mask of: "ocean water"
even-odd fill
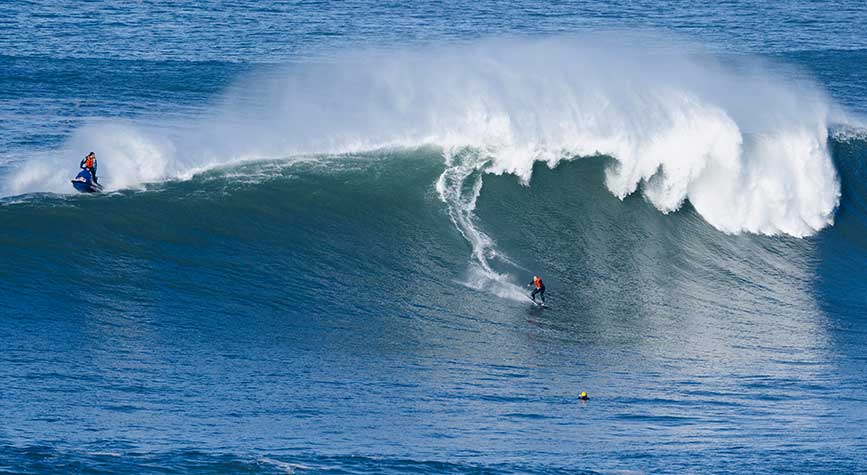
[[[867,10],[861,2],[555,2],[238,2],[2,2],[0,13],[0,473],[503,473],[867,473],[867,90]],[[86,152],[96,151],[104,194],[76,195],[69,182]],[[546,280],[548,310],[529,303],[526,284],[537,273]]]

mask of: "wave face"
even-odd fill
[[[292,66],[247,79],[206,118],[194,124],[148,127],[119,123],[94,124],[77,130],[64,149],[47,154],[56,157],[74,155],[74,151],[93,150],[103,158],[103,181],[116,190],[173,178],[187,178],[207,168],[245,160],[365,152],[386,148],[413,148],[429,144],[451,150],[469,147],[477,157],[472,165],[461,159],[462,166],[515,175],[528,184],[536,161],[553,167],[563,160],[602,155],[616,159],[604,175],[608,190],[621,199],[639,190],[663,214],[679,209],[687,199],[703,218],[720,231],[808,236],[832,223],[840,192],[827,144],[828,123],[837,112],[815,84],[790,79],[753,60],[717,61],[697,50],[651,35],[596,36],[539,40],[493,40],[463,46],[383,55],[367,51],[326,64]],[[6,179],[5,195],[39,191],[67,192],[68,173],[59,160],[40,155]]]
[[[18,224],[7,233],[6,269],[19,269],[7,275],[19,288],[36,290],[56,268],[63,268],[72,280],[85,279],[91,268],[113,265],[120,274],[129,266],[149,268],[156,262],[181,267],[214,266],[210,289],[233,289],[239,278],[247,292],[259,282],[275,281],[274,288],[302,288],[301,296],[322,284],[313,302],[338,298],[340,290],[359,286],[385,300],[391,290],[364,281],[366,275],[393,281],[421,280],[448,294],[446,287],[455,284],[516,303],[526,300],[525,277],[542,268],[560,275],[554,279],[606,276],[606,281],[633,280],[632,271],[654,276],[680,276],[666,285],[685,286],[698,276],[712,274],[717,285],[734,285],[738,280],[786,296],[801,306],[806,298],[801,287],[780,286],[782,281],[803,282],[810,279],[808,263],[817,249],[830,248],[829,255],[844,259],[836,269],[853,269],[867,252],[867,244],[859,237],[867,227],[867,193],[863,188],[862,157],[867,151],[863,137],[838,134],[829,140],[845,186],[837,226],[811,240],[724,234],[713,227],[690,201],[674,213],[661,213],[647,196],[615,197],[605,181],[620,164],[615,158],[604,156],[562,161],[554,169],[539,161],[526,173],[534,179],[529,187],[514,175],[490,173],[493,162],[487,151],[468,147],[445,149],[433,146],[346,155],[318,156],[296,161],[253,161],[198,173],[189,179],[150,184],[141,190],[126,190],[100,196],[34,194],[3,199],[3,220]],[[250,248],[253,255],[270,257],[249,276],[234,270],[243,258],[231,250]],[[575,302],[620,300],[621,285],[597,289],[598,295],[573,294]],[[193,284],[191,280],[161,277],[183,289]],[[55,250],[51,240],[44,237],[63,235],[63,249]],[[296,299],[291,292],[281,298],[302,306],[310,296]],[[35,246],[40,252],[15,253],[27,246]],[[138,295],[136,283],[120,292]],[[292,269],[292,275],[274,274],[280,268]],[[340,274],[341,285],[326,284]],[[714,298],[715,304],[723,309],[729,303]],[[47,252],[54,256],[48,261],[38,260]],[[144,254],[129,251],[142,245]],[[195,248],[199,257],[187,257]]]
[[[603,182],[614,158],[573,160],[552,169],[537,162],[530,188],[511,175],[489,175],[460,163],[476,155],[465,151],[443,164],[444,149],[430,148],[315,159],[303,162],[266,161],[210,170],[193,177],[100,196],[37,194],[3,200],[0,221],[15,224],[2,234],[0,334],[6,335],[4,406],[20,400],[15,425],[0,448],[19,472],[32,468],[31,453],[65,463],[133,471],[141,465],[203,468],[273,471],[261,458],[310,467],[329,466],[391,472],[424,471],[414,461],[434,461],[430,472],[446,472],[441,464],[453,458],[496,473],[557,473],[548,464],[572,458],[588,424],[594,428],[596,444],[582,452],[580,464],[606,474],[634,454],[636,445],[649,438],[678,449],[663,463],[686,473],[708,466],[706,457],[693,457],[683,433],[700,438],[730,470],[750,471],[756,460],[729,450],[732,443],[783,431],[793,422],[816,428],[762,442],[760,452],[773,451],[783,462],[766,466],[768,474],[793,464],[809,472],[840,466],[861,470],[860,449],[846,444],[861,434],[864,414],[828,406],[827,398],[859,400],[862,372],[841,372],[838,365],[861,358],[865,286],[864,215],[849,200],[848,178],[860,168],[839,164],[845,189],[837,224],[809,239],[720,233],[688,205],[666,216],[640,196],[614,197]],[[533,309],[520,292],[534,272],[545,277],[551,310]],[[836,159],[863,157],[865,142],[832,140]],[[469,440],[482,440],[499,433],[496,446],[465,456]],[[649,471],[663,462],[649,456],[628,466]],[[71,424],[57,425],[52,409],[67,406]],[[378,462],[332,458],[333,454],[373,454]],[[201,457],[175,452],[179,441],[203,451]],[[574,393],[591,387],[591,403],[577,406]],[[835,333],[836,321],[857,329],[851,333]],[[40,449],[41,433],[60,441]],[[836,427],[832,447],[825,442],[827,426]],[[636,429],[624,436],[623,424],[632,422]],[[213,424],[230,413],[233,423]]]
[[[728,449],[731,443],[788,428],[794,414],[805,427],[836,426],[835,440],[853,440],[861,431],[864,415],[828,408],[826,397],[857,398],[860,373],[838,372],[838,357],[860,358],[860,333],[838,335],[831,328],[836,320],[861,328],[867,249],[859,229],[867,220],[856,204],[864,198],[844,185],[860,172],[865,141],[831,139],[845,189],[837,224],[810,239],[720,233],[688,205],[666,216],[640,195],[617,199],[604,180],[616,159],[603,157],[562,162],[555,170],[537,162],[530,188],[511,175],[486,175],[473,164],[479,153],[462,150],[443,163],[448,151],[437,147],[319,158],[302,162],[260,161],[206,171],[191,178],[100,196],[36,194],[4,200],[0,220],[17,223],[2,235],[2,333],[9,336],[10,366],[28,368],[4,394],[4,401],[27,401],[8,445],[48,433],[64,442],[58,447],[7,450],[13,456],[71,448],[60,460],[120,467],[145,463],[182,465],[192,457],[172,458],[179,439],[194,447],[233,447],[231,463],[250,463],[263,457],[306,466],[327,465],[329,454],[376,454],[377,459],[395,460],[394,473],[414,469],[412,460],[443,460],[442,452],[464,454],[466,443],[491,433],[495,413],[498,444],[483,455],[472,453],[473,464],[495,471],[548,473],[546,463],[573,455],[582,427],[593,425],[598,443],[581,456],[598,473],[614,468],[650,436],[689,455],[683,431],[700,437],[730,467],[747,472],[754,461]],[[829,449],[822,430],[800,432],[761,446],[806,469],[841,465],[859,470],[858,449],[840,443]],[[551,310],[532,309],[519,291],[537,271],[547,280]],[[665,462],[687,472],[707,465],[705,457],[671,456]],[[40,414],[65,406],[80,423],[60,426]],[[593,405],[577,406],[570,394],[589,386]],[[629,466],[650,469],[661,462],[651,457]],[[626,437],[617,429],[632,420],[638,428]],[[110,423],[90,416],[92,410],[113,415]],[[137,376],[119,383],[114,374],[130,371]],[[228,412],[236,424],[212,424]],[[817,458],[800,459],[804,450],[816,450]],[[533,443],[513,434],[538,434]],[[117,428],[136,426],[134,437]],[[69,389],[43,391],[45,384]],[[201,463],[222,464],[204,455]],[[707,423],[722,430],[706,433]]]
[[[64,281],[86,280],[93,268],[124,275],[131,268],[210,268],[201,278],[214,279],[197,294],[196,276],[160,276],[165,285],[188,289],[194,302],[216,289],[238,298],[262,282],[271,282],[281,301],[305,306],[306,292],[320,292],[311,301],[338,299],[340,291],[358,285],[385,300],[389,290],[364,281],[371,276],[387,281],[421,280],[443,291],[454,283],[511,301],[525,300],[524,278],[540,268],[561,276],[552,279],[607,276],[605,282],[635,279],[629,272],[643,272],[648,277],[678,275],[677,285],[686,285],[698,276],[712,274],[714,285],[734,285],[738,280],[782,294],[801,295],[804,289],[780,284],[809,280],[809,265],[817,249],[831,247],[830,256],[852,256],[847,268],[857,264],[856,256],[867,255],[867,244],[859,237],[867,226],[867,193],[862,188],[866,145],[862,138],[837,136],[830,143],[845,186],[837,225],[811,239],[723,234],[709,224],[691,203],[674,213],[660,214],[653,202],[642,195],[619,198],[610,193],[605,180],[619,161],[607,156],[565,161],[553,169],[540,161],[527,173],[534,178],[529,188],[513,175],[488,174],[490,163],[481,149],[428,147],[347,155],[319,156],[293,162],[282,160],[256,161],[208,170],[185,180],[151,184],[140,190],[127,190],[99,196],[35,194],[3,199],[2,220],[17,223],[5,234],[5,270],[13,288],[36,291],[61,267]],[[613,285],[596,297],[576,293],[574,300],[620,300],[621,285]],[[148,292],[135,279],[117,289],[121,295],[145,299]],[[247,254],[268,257],[253,269],[237,269]],[[851,252],[839,253],[830,243],[836,241]],[[279,289],[302,289],[282,295]],[[34,252],[15,252],[30,247]]]

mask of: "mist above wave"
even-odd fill
[[[828,123],[836,110],[819,87],[751,58],[716,59],[694,47],[656,35],[616,33],[537,39],[492,39],[465,44],[398,52],[353,52],[328,63],[291,65],[242,79],[202,118],[187,124],[165,124],[159,128],[128,123],[93,122],[76,131],[61,151],[34,158],[6,178],[5,194],[39,191],[69,191],[70,162],[58,159],[95,151],[101,159],[101,180],[113,189],[134,187],[146,182],[188,177],[202,169],[249,159],[354,153],[384,148],[435,145],[447,150],[468,146],[480,152],[478,166],[489,173],[510,173],[529,184],[534,161],[542,161],[553,167],[562,160],[598,155],[612,156],[617,162],[606,173],[607,189],[622,198],[638,190],[662,212],[677,210],[687,199],[711,225],[723,231],[807,236],[832,223],[841,190],[827,147]]]

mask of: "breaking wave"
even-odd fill
[[[33,157],[6,177],[5,196],[40,191],[68,193],[69,158],[93,149],[101,159],[101,181],[114,191],[170,179],[187,179],[208,168],[249,160],[268,159],[286,160],[433,145],[442,149],[446,168],[436,187],[458,229],[473,244],[476,263],[489,275],[490,238],[473,226],[473,208],[486,174],[512,174],[529,185],[534,164],[541,161],[553,168],[563,161],[603,155],[615,159],[604,175],[607,189],[620,199],[638,191],[661,212],[670,213],[688,201],[707,222],[723,232],[808,236],[833,223],[841,189],[828,147],[829,126],[842,115],[815,83],[786,72],[785,66],[763,63],[754,58],[715,58],[695,47],[655,36],[610,34],[537,40],[502,39],[405,52],[357,52],[332,62],[285,66],[244,78],[203,117],[188,123],[166,123],[159,126],[95,122],[76,130],[63,149]]]

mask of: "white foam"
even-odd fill
[[[157,181],[172,176],[172,172],[177,173],[179,165],[174,144],[171,140],[130,124],[95,123],[78,129],[61,150],[37,155],[27,162],[8,178],[6,185],[5,194],[18,194],[35,191],[70,192],[69,181],[78,170],[78,161],[90,151],[96,152],[98,160],[97,174],[101,183],[106,184],[107,191],[138,187],[144,183]],[[77,157],[74,151],[80,151]]]
[[[618,164],[607,171],[606,186],[621,199],[640,188],[649,202],[665,213],[678,209],[687,199],[711,225],[723,231],[807,236],[832,223],[841,190],[827,148],[828,121],[836,109],[816,85],[748,59],[722,64],[690,46],[658,37],[646,42],[640,35],[616,34],[536,40],[498,39],[437,49],[381,54],[357,52],[331,64],[297,65],[240,84],[208,116],[195,123],[153,128],[131,124],[89,124],[78,131],[60,151],[34,158],[7,177],[3,192],[8,195],[32,191],[68,191],[69,171],[88,150],[98,152],[101,180],[112,189],[135,187],[150,181],[187,177],[205,168],[249,159],[351,153],[389,147],[443,146],[445,153],[465,146],[478,151],[486,173],[510,173],[529,184],[534,162],[543,161],[550,166],[575,157],[603,154],[613,156]],[[452,217],[470,241],[490,239],[459,223],[473,218],[459,208]]]
[[[290,475],[296,473],[296,470],[310,470],[313,468],[306,465],[295,463],[283,462],[275,459],[267,458],[261,458],[257,460],[261,463],[272,465],[284,471],[285,473]]]
[[[513,263],[505,256],[499,255],[495,250],[493,240],[476,225],[474,212],[483,184],[481,171],[488,165],[489,159],[474,149],[445,149],[446,168],[437,181],[436,188],[441,200],[446,204],[451,220],[459,231],[472,247],[472,262],[469,268],[466,280],[463,284],[473,289],[487,291],[500,297],[520,301],[526,300],[527,296],[523,290],[512,282],[509,274],[495,272],[489,261],[495,257],[514,267]],[[467,183],[472,178],[472,185],[468,190]]]

